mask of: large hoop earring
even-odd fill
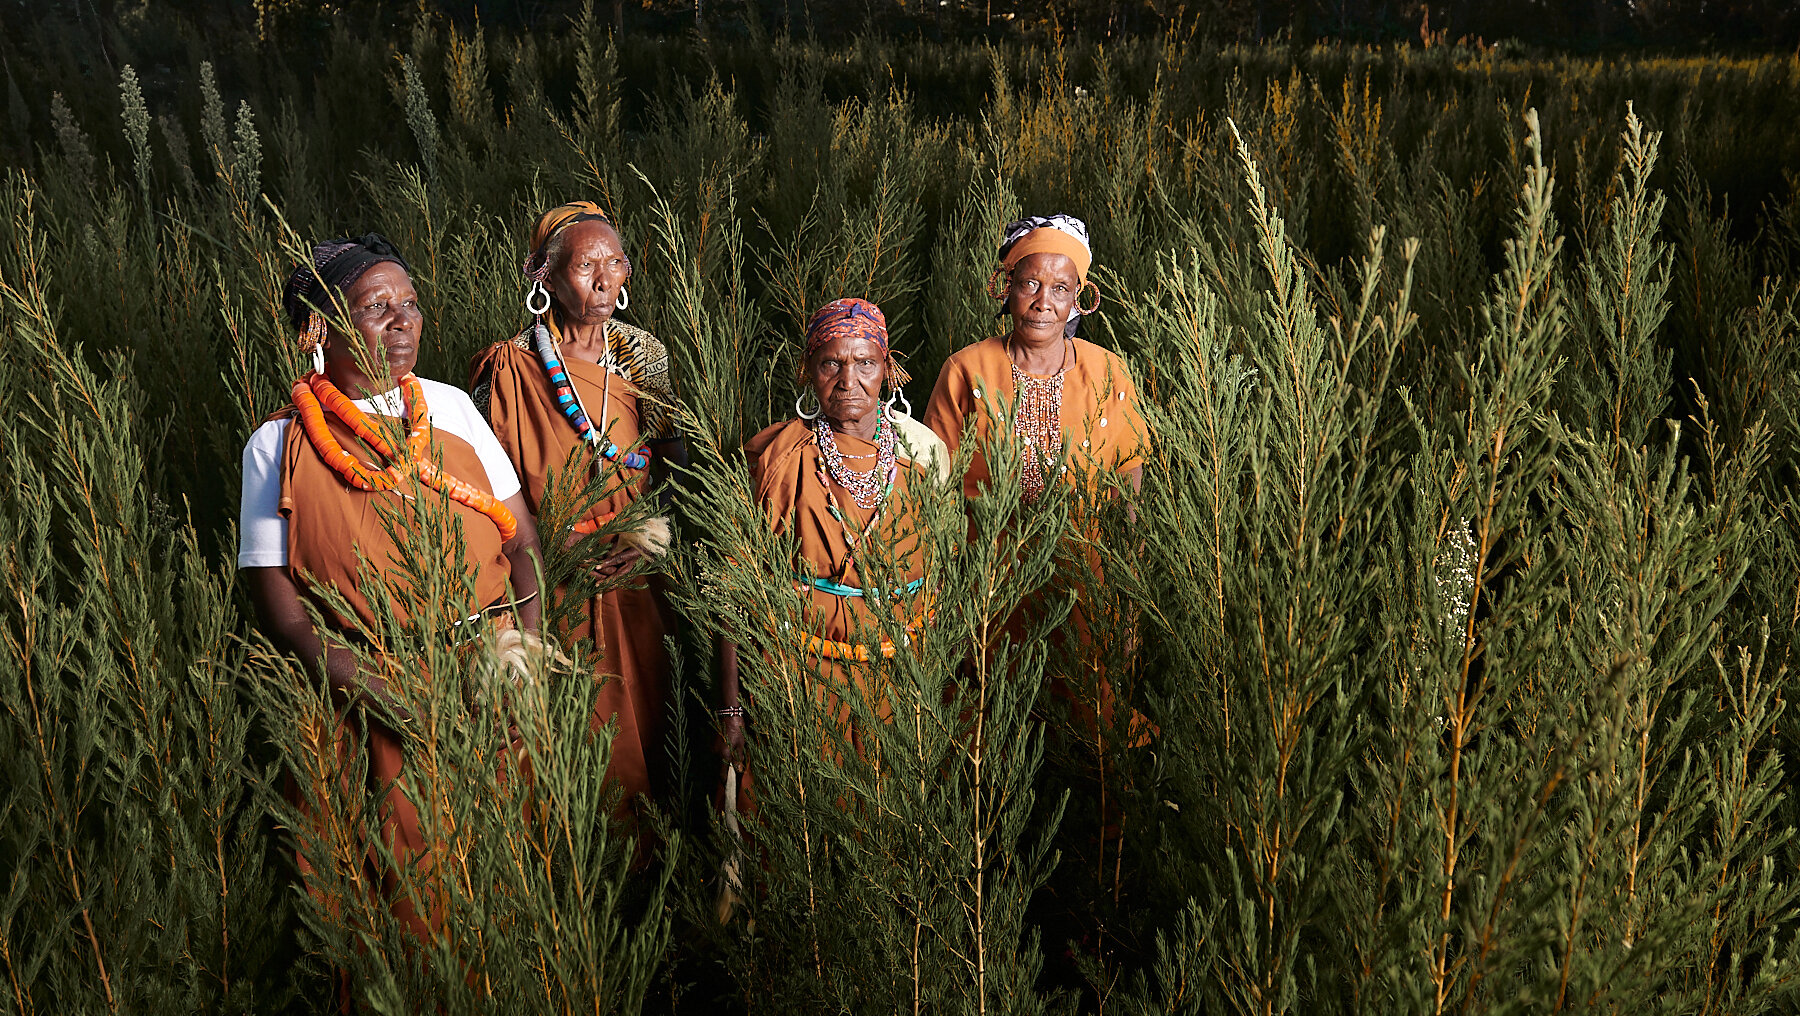
[[[897,424],[898,420],[896,413],[896,402],[902,407],[899,411],[900,415],[910,417],[912,408],[901,387],[896,385],[886,403],[886,408],[889,419]]]
[[[1083,316],[1094,314],[1098,309],[1101,301],[1101,295],[1097,285],[1093,280],[1089,279],[1084,282],[1077,295],[1076,308]],[[1080,303],[1081,293],[1090,289],[1095,293],[1091,307],[1082,307]]]
[[[802,419],[810,421],[816,420],[822,411],[822,405],[819,400],[815,389],[809,387],[796,396],[795,407],[797,415]],[[809,392],[814,398],[814,407],[810,413],[803,407],[803,400]]]
[[[1005,298],[1006,290],[1010,283],[1009,273],[1005,266],[994,268],[986,284],[986,292],[989,297],[997,301]]]
[[[628,309],[629,305],[629,298],[628,293],[625,287],[621,286],[618,294],[615,310],[622,311]]]
[[[526,310],[535,316],[541,316],[550,311],[552,304],[552,296],[541,280],[535,280],[525,299]]]

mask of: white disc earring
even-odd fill
[[[629,298],[628,293],[625,287],[621,286],[616,303],[616,310],[625,311],[629,306]]]
[[[534,280],[533,285],[527,295],[525,302],[526,310],[534,315],[541,316],[550,310],[552,302],[551,295],[541,280]]]
[[[322,343],[314,346],[312,352],[312,357],[314,372],[322,376],[326,373],[326,364],[323,346]]]

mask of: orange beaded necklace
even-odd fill
[[[356,489],[374,492],[389,492],[410,477],[489,517],[496,525],[504,542],[516,536],[518,522],[505,505],[477,487],[439,470],[428,455],[430,436],[427,407],[418,378],[409,372],[399,380],[408,426],[404,456],[397,456],[390,442],[358,407],[322,374],[313,371],[295,383],[291,392],[305,436],[325,463]],[[324,418],[327,411],[343,422],[362,440],[390,463],[383,469],[372,469],[351,455],[331,432]]]

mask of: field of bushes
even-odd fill
[[[526,36],[456,24],[422,11],[406,20],[226,46],[155,16],[127,16],[101,41],[39,25],[0,40],[7,89],[0,195],[0,1013],[478,1012],[1738,1013],[1794,1011],[1800,966],[1800,805],[1787,782],[1800,724],[1786,708],[1800,634],[1800,68],[1795,56],[1562,57],[1477,47],[1229,46],[1181,35],[1107,43],[609,37],[603,18]],[[240,448],[301,369],[278,297],[303,241],[378,229],[409,257],[427,317],[419,373],[460,385],[471,353],[522,326],[524,236],[540,209],[583,196],[612,210],[636,266],[626,316],[670,347],[692,468],[662,495],[679,547],[658,578],[678,616],[669,792],[628,828],[600,784],[607,739],[585,737],[592,647],[523,689],[502,690],[493,661],[430,649],[406,733],[446,865],[401,881],[445,906],[446,933],[420,944],[360,889],[354,864],[320,874],[324,898],[299,891],[285,781],[325,788],[359,773],[307,751],[304,732],[331,719],[316,681],[262,642],[233,571]],[[1152,442],[1142,491],[1096,515],[1066,496],[915,494],[937,616],[905,652],[872,666],[893,721],[851,694],[860,740],[843,744],[804,687],[817,666],[775,633],[795,617],[784,554],[753,509],[737,447],[792,408],[797,337],[808,312],[839,295],[878,301],[908,365],[918,414],[947,355],[1002,328],[983,289],[1004,221],[1055,210],[1089,221],[1104,304],[1082,334],[1125,355],[1144,395]],[[716,821],[716,645],[743,645],[758,810],[736,831]],[[1083,697],[1106,683],[1125,705],[1095,729],[1044,688],[1053,674]],[[347,795],[311,849],[349,854],[372,819]],[[424,519],[409,568],[426,591],[461,582],[428,549],[451,534]],[[1050,639],[1074,588],[1098,655]],[[509,777],[500,716],[531,745],[531,779]],[[580,588],[588,551],[556,547],[545,571]],[[539,524],[566,523],[583,493],[569,490]],[[1040,622],[998,637],[1027,598]]]

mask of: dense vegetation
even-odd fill
[[[342,982],[371,1011],[1122,1011],[1127,1012],[1757,1011],[1793,1009],[1800,918],[1791,673],[1800,627],[1800,319],[1799,63],[1790,58],[1527,59],[1475,48],[1253,47],[1168,39],[1107,46],[610,38],[593,16],[555,34],[490,34],[422,16],[389,36],[339,30],[282,47],[213,51],[157,19],[127,17],[105,38],[8,36],[5,219],[0,224],[0,590],[0,1012],[327,1011]],[[460,383],[470,353],[521,325],[523,232],[538,209],[587,195],[615,210],[636,265],[628,315],[671,347],[696,466],[669,498],[681,539],[666,585],[683,618],[676,780],[642,856],[596,784],[607,744],[585,738],[586,657],[513,692],[490,661],[432,650],[431,681],[403,688],[417,765],[444,774],[431,813],[458,866],[430,877],[452,930],[421,949],[339,871],[335,910],[296,891],[283,772],[319,789],[347,776],[305,738],[327,720],[316,684],[258,641],[231,571],[239,448],[299,370],[277,298],[300,239],[379,228],[408,254],[427,310],[421,374]],[[811,665],[775,633],[792,613],[779,542],[753,516],[735,447],[791,404],[795,335],[807,311],[841,294],[883,305],[923,401],[945,356],[1000,327],[982,290],[1001,222],[1054,209],[1090,221],[1106,303],[1085,334],[1126,354],[1146,397],[1154,447],[1132,519],[1059,497],[917,495],[938,615],[909,651],[877,666],[893,724],[855,695],[861,740],[842,744],[799,686]],[[713,645],[723,636],[745,645],[757,803],[746,852],[711,820]],[[1125,705],[1095,731],[1040,689],[1052,672],[1091,696],[1103,674]],[[1102,654],[1086,661],[1046,637],[1073,586]],[[435,565],[436,521],[424,518],[411,569],[424,593],[464,579]],[[351,851],[370,816],[344,803],[313,849]],[[502,710],[532,747],[532,779],[509,776]],[[1049,616],[994,648],[1017,604],[1036,591]],[[721,869],[737,872],[739,907],[720,923]],[[583,552],[557,550],[546,569],[575,582]]]

